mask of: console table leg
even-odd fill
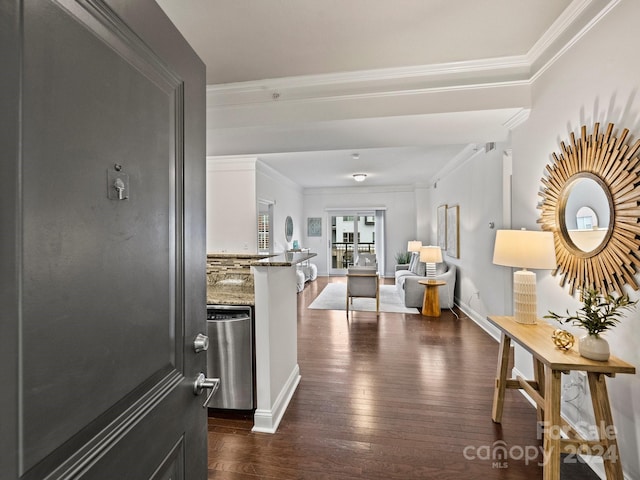
[[[604,447],[603,456],[606,478],[610,480],[623,478],[623,473],[617,444],[616,435],[613,422],[605,379],[605,375],[600,373],[588,372],[588,379],[596,424],[596,430],[598,433],[600,441]]]
[[[545,383],[544,364],[534,357],[533,361],[534,365],[534,379],[538,385],[538,392],[542,394],[545,392]],[[544,410],[541,406],[537,406],[537,418],[538,422],[544,421]]]
[[[544,454],[543,480],[560,480],[561,440],[561,416],[560,412],[561,386],[561,372],[545,367],[545,379],[544,412],[545,416],[544,429],[544,440],[543,442]]]
[[[496,383],[494,393],[492,416],[492,420],[496,423],[501,423],[504,403],[508,367],[510,358],[510,350],[511,338],[502,333],[499,351],[499,355],[496,378]]]

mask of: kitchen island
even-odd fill
[[[254,416],[254,432],[275,433],[301,378],[297,358],[297,309],[296,266],[317,255],[313,252],[286,252],[281,254],[254,261],[250,264],[254,279],[255,297],[255,343],[256,365],[256,396],[257,406]]]

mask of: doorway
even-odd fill
[[[328,213],[328,217],[331,228],[331,237],[328,255],[329,262],[328,269],[329,275],[345,275],[349,267],[353,265],[358,255],[364,253],[376,255],[380,267],[380,259],[384,257],[381,239],[383,238],[383,210],[343,210]]]

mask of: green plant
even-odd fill
[[[601,333],[617,325],[620,321],[624,310],[632,309],[636,305],[637,301],[631,301],[626,293],[616,298],[609,294],[603,295],[597,290],[593,289],[586,289],[582,291],[583,307],[572,316],[567,310],[567,315],[559,315],[550,311],[544,318],[552,319],[561,323],[567,323],[584,328],[591,335],[597,336]]]
[[[395,254],[396,263],[399,264],[408,264],[410,261],[411,257],[411,253],[409,252],[399,252]]]

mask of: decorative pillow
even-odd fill
[[[426,276],[426,264],[427,263],[418,261],[416,267],[416,271],[415,273],[419,276],[423,277]]]
[[[417,265],[419,262],[419,253],[417,252],[412,252],[411,259],[410,258],[409,268],[408,268],[412,273],[417,274]]]
[[[448,267],[446,263],[445,262],[441,262],[436,264],[436,275],[440,275],[445,273],[448,271]]]

